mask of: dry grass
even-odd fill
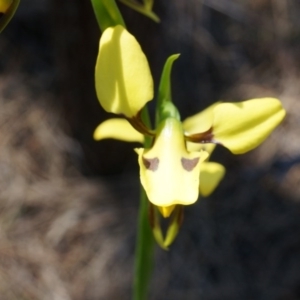
[[[14,76],[2,76],[1,80],[0,93],[1,108],[0,119],[1,136],[0,141],[0,191],[0,290],[1,300],[26,299],[122,299],[121,293],[130,286],[130,278],[132,254],[132,240],[128,245],[128,236],[133,234],[136,213],[134,209],[121,203],[118,206],[115,199],[108,187],[111,183],[98,180],[89,180],[82,177],[69,161],[73,151],[78,145],[62,133],[60,120],[47,104],[47,99],[37,99],[33,102],[29,100],[29,93],[22,85],[22,81]],[[125,194],[125,197],[138,197],[127,191],[134,184],[127,181],[126,185],[119,179],[114,182],[119,195]],[[122,250],[122,257],[116,254]],[[18,89],[13,88],[17,85]]]

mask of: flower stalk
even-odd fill
[[[142,186],[140,186],[140,195],[138,215],[137,234],[136,244],[135,249],[134,272],[133,291],[133,300],[138,300],[147,299],[148,292],[153,266],[154,256],[153,258],[154,248],[154,240],[150,224],[148,221],[149,217],[149,201],[145,192]],[[148,110],[145,106],[141,113],[141,118],[148,128],[151,128],[151,123]],[[152,142],[152,137],[146,136],[144,140],[144,147],[150,147]]]

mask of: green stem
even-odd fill
[[[134,285],[133,296],[133,300],[147,300],[148,289],[152,271],[153,265],[153,257],[154,241],[151,228],[149,223],[148,216],[148,200],[145,192],[141,186],[140,203],[138,221],[138,229],[136,246],[135,253]]]
[[[126,26],[122,16],[115,2],[115,0],[91,0],[98,24],[102,32],[107,28],[112,26],[121,25],[125,28],[126,28]]]
[[[141,187],[140,200],[139,209],[136,248],[135,249],[135,258],[134,277],[133,296],[133,300],[147,300],[148,289],[152,271],[153,263],[153,258],[154,240],[151,227],[149,223],[149,218],[148,214],[149,202],[145,192],[142,186]],[[145,107],[141,114],[143,121],[148,128],[151,128],[151,124],[147,107]],[[150,137],[146,137],[144,145],[146,148],[151,146],[152,140]]]

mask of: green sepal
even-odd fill
[[[143,0],[144,5],[146,9],[151,10],[152,10],[153,4],[154,4],[154,0]]]
[[[170,222],[170,224],[167,230],[166,236],[164,240],[164,247],[168,248],[173,242],[177,236],[182,223],[183,213],[183,207],[179,205],[177,205],[174,210],[172,214],[172,218]]]
[[[154,238],[160,247],[165,250],[168,250],[168,247],[165,246],[165,243],[163,235],[160,224],[160,218],[158,209],[154,206],[153,207],[153,220],[150,220],[153,234]]]
[[[177,205],[172,213],[165,237],[162,231],[160,224],[160,213],[157,207],[153,205],[151,207],[151,213],[150,222],[154,238],[160,247],[165,250],[169,250],[169,248],[168,248],[173,242],[177,236],[182,223],[183,215],[183,208],[181,205]]]
[[[0,17],[0,34],[7,25],[10,21],[18,7],[20,2],[20,0],[13,0],[11,4],[8,9],[4,12],[0,12],[4,14]]]
[[[115,2],[115,0],[91,0],[92,4],[100,30],[103,32],[106,28],[121,25],[125,28],[126,28],[126,26],[122,16]]]
[[[180,121],[180,116],[177,109],[172,102],[171,89],[171,74],[172,68],[174,61],[178,58],[180,54],[174,54],[169,57],[165,63],[161,77],[160,82],[158,93],[158,99],[156,109],[156,126],[161,123],[161,121],[167,118],[174,118]]]
[[[121,2],[134,10],[148,17],[154,21],[154,22],[159,23],[160,21],[159,17],[152,11],[153,1],[144,1],[144,5],[136,1],[132,0],[120,0],[120,2]]]

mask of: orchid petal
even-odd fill
[[[190,117],[189,117],[183,121],[183,127],[186,135],[188,135],[200,133],[205,132],[211,128],[213,119],[213,114],[214,108],[221,102],[217,102],[210,106],[204,110]]]
[[[177,205],[173,205],[169,206],[157,206],[158,209],[164,218],[168,218],[171,214],[176,206]]]
[[[167,230],[166,235],[164,242],[164,246],[167,247],[169,247],[173,242],[178,234],[179,230],[180,229],[183,217],[183,210],[182,206],[176,206],[173,213],[172,218]]]
[[[203,143],[205,144],[199,143],[187,142],[187,150],[190,152],[203,150],[210,154],[211,155],[216,146],[215,144],[209,143]]]
[[[235,154],[241,154],[249,151],[256,147],[265,140],[272,131],[283,119],[285,115],[285,111],[281,105],[280,101],[274,98],[261,98],[235,103],[217,103],[211,106],[202,112],[185,120],[183,124],[186,132],[186,136],[195,135],[192,139],[197,140],[197,133],[200,138],[202,133],[209,131],[212,137],[211,142],[221,144]]]
[[[198,196],[200,165],[209,155],[205,151],[197,152],[187,152],[182,127],[180,122],[172,117],[164,120],[158,128],[158,133],[152,149],[145,149],[141,148],[136,150],[139,156],[138,161],[139,161],[141,182],[145,190],[150,202],[157,206],[163,207],[167,207],[178,204],[188,205],[196,202]]]
[[[0,0],[0,34],[10,21],[11,19],[14,15],[19,5],[20,1],[21,0]]]
[[[251,150],[263,142],[273,130],[283,119],[285,115],[285,111],[282,106],[279,100],[272,98],[263,98],[261,99],[256,99],[235,103],[221,103],[215,106],[213,110],[214,119],[212,124],[214,140],[226,147],[234,154],[241,154]]]
[[[6,13],[6,12],[10,6],[12,4],[13,0],[1,0],[0,3],[0,13],[4,13],[2,14]]]
[[[109,138],[123,141],[128,142],[136,142],[143,143],[144,141],[144,136],[133,128],[130,124],[126,119],[116,118],[112,118],[114,119],[109,119],[103,122],[95,129],[93,137],[96,140],[108,139]]]
[[[211,194],[215,189],[223,178],[225,174],[225,170],[224,166],[218,163],[212,162],[203,162],[200,167],[200,181],[199,190],[201,195],[205,197]]]
[[[96,92],[101,105],[106,111],[118,114],[122,114],[130,118],[136,115],[143,108],[145,104],[153,98],[153,81],[146,57],[136,39],[122,26],[117,26],[108,28],[104,31],[100,40],[99,52],[96,65],[95,79],[96,83]]]

